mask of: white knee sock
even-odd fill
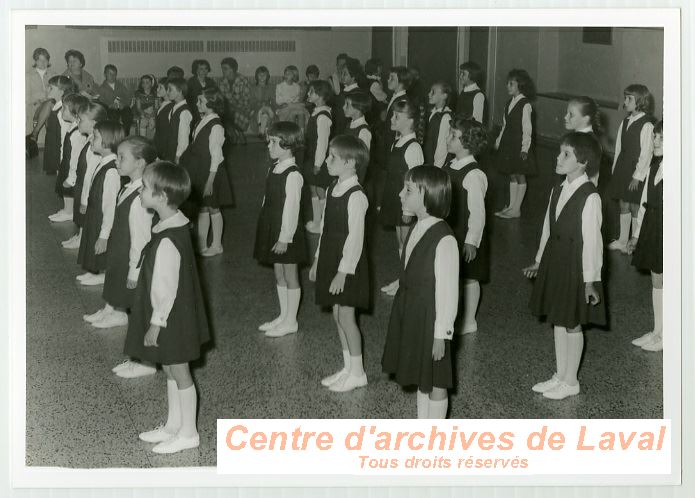
[[[301,288],[295,289],[287,289],[287,313],[285,318],[283,321],[290,324],[293,324],[297,322],[298,309],[301,297]]]
[[[351,361],[351,357],[348,349],[342,349],[342,354],[344,362],[344,370],[349,373],[350,369]]]
[[[350,375],[357,376],[357,377],[362,376],[365,372],[364,373],[362,354],[358,355],[350,355],[350,367],[349,369]]]
[[[660,335],[664,334],[663,333],[663,289],[659,289],[653,288],[652,293],[652,299],[654,314],[654,332]]]
[[[197,397],[195,385],[193,384],[188,388],[178,391],[181,409],[181,427],[178,434],[183,437],[193,437],[197,434],[196,417]]]
[[[525,195],[527,188],[527,184],[518,184],[517,188],[517,192],[514,205],[510,208],[515,211],[519,211]]]
[[[165,425],[165,429],[168,433],[175,434],[181,427],[181,403],[179,399],[179,392],[176,381],[172,379],[167,379],[167,390],[168,412],[167,420]]]
[[[581,359],[583,348],[584,338],[582,332],[577,332],[567,333],[567,363],[565,375],[563,381],[570,385],[574,385],[577,384],[577,375]]]
[[[221,211],[210,215],[210,220],[212,228],[212,246],[217,248],[222,246],[222,238],[224,223]]]
[[[637,233],[638,220],[639,219],[635,217],[631,217],[631,233],[633,234]]]
[[[417,393],[417,419],[429,419],[429,395],[418,390]]]
[[[320,226],[322,219],[326,202],[326,201],[325,197],[324,199],[319,199],[319,206],[318,217],[316,218],[317,222],[317,226]]]
[[[71,197],[65,197],[63,198],[64,202],[64,208],[63,210],[67,213],[72,213],[74,208],[74,199]]]
[[[464,326],[474,324],[476,321],[476,315],[481,292],[480,285],[478,281],[464,285]]]
[[[509,203],[507,207],[509,209],[510,209],[514,206],[516,202],[517,192],[518,183],[513,182],[509,184]]]
[[[288,292],[287,287],[276,286],[277,294],[280,307],[280,313],[279,317],[280,321],[284,320],[287,314]]]
[[[444,398],[446,399],[440,401],[436,401],[429,399],[428,408],[428,412],[429,418],[436,419],[446,419],[446,415],[448,406],[448,398]]]
[[[565,327],[554,326],[554,340],[556,360],[556,370],[557,378],[561,380],[564,378],[567,364],[567,331]]]
[[[629,238],[629,234],[631,225],[631,213],[626,213],[624,214],[620,214],[620,233],[618,241],[622,244],[627,244]]]
[[[319,225],[321,217],[321,202],[319,198],[317,197],[313,197],[311,198],[312,206],[312,213],[313,219],[312,221],[317,225]]]
[[[210,226],[210,212],[201,212],[198,216],[197,226],[198,230],[198,242],[201,250],[207,248],[207,239]]]

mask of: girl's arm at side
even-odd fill
[[[601,201],[598,193],[593,193],[587,199],[582,214],[582,236],[583,240],[582,253],[583,278],[585,283],[596,282],[601,281],[601,273],[603,258],[603,243],[601,231],[602,218],[601,205]]]
[[[485,97],[482,92],[477,94],[474,98],[473,105],[473,111],[472,115],[473,119],[477,121],[482,124],[483,122],[484,109]]]
[[[319,167],[323,164],[327,156],[330,131],[332,121],[326,116],[322,115],[317,118],[317,133],[318,135],[317,144],[314,161],[314,166]]]
[[[370,130],[366,128],[360,131],[359,136],[358,138],[365,144],[368,150],[372,149],[371,148],[372,134]]]
[[[151,302],[153,310],[150,324],[162,327],[166,327],[168,318],[178,291],[179,275],[181,260],[180,254],[174,245],[169,239],[165,238],[160,243],[156,252],[150,295]]]
[[[365,225],[365,218],[368,207],[368,201],[366,195],[361,192],[355,192],[350,195],[348,202],[348,233],[343,248],[341,260],[339,264],[338,271],[346,274],[354,274],[362,253],[363,249]]]
[[[651,161],[653,154],[653,123],[646,123],[643,127],[640,133],[640,154],[637,162],[635,171],[632,177],[639,181],[644,181],[648,174]]]
[[[419,143],[415,142],[410,144],[407,149],[405,153],[405,160],[407,164],[409,169],[419,166],[424,164],[424,157],[422,149]]]
[[[451,118],[449,114],[444,114],[441,120],[438,135],[437,143],[434,155],[434,165],[441,168],[445,163],[447,155],[447,147],[446,143],[450,128],[450,124]]]
[[[179,114],[179,127],[177,136],[176,163],[178,160],[189,145],[190,128],[192,120],[192,114],[186,110]]]
[[[70,185],[74,186],[76,182],[77,166],[80,154],[87,142],[86,136],[85,138],[81,133],[77,132],[70,137],[71,145],[71,154],[69,162],[69,172],[66,181]]]
[[[434,269],[435,277],[435,314],[434,339],[452,339],[454,324],[457,313],[459,291],[458,287],[459,273],[459,252],[456,240],[452,235],[447,235],[438,243],[435,255]]]
[[[129,230],[131,243],[129,250],[129,269],[127,279],[134,282],[138,280],[140,269],[138,266],[142,251],[151,238],[152,216],[147,209],[143,208],[138,198],[131,203],[129,214]]]
[[[303,186],[303,176],[298,172],[292,172],[287,175],[285,190],[285,202],[283,207],[281,228],[278,241],[287,244],[292,243],[294,236],[296,232],[298,223],[301,199],[301,193]]]
[[[468,229],[464,243],[473,245],[478,248],[481,242],[486,219],[485,204],[485,196],[487,189],[487,178],[483,172],[479,170],[473,170],[465,176],[462,184],[467,193],[467,202],[470,215],[468,221]]]
[[[118,193],[120,189],[120,177],[116,169],[111,169],[106,172],[103,186],[102,205],[102,220],[99,238],[101,239],[108,240],[113,224]]]
[[[521,152],[528,153],[531,145],[532,137],[532,119],[531,121],[532,108],[531,104],[528,103],[524,105],[522,116],[522,143]]]
[[[209,141],[209,151],[211,156],[210,173],[216,173],[220,165],[224,161],[223,150],[223,145],[225,141],[224,130],[221,125],[214,125],[211,131]]]

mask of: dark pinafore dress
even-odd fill
[[[550,235],[544,250],[533,289],[530,305],[533,314],[539,316],[547,316],[547,321],[556,326],[571,328],[589,323],[600,325],[606,325],[606,313],[602,282],[593,282],[600,300],[596,305],[586,304],[582,256],[583,243],[582,226],[582,213],[588,197],[597,191],[595,186],[590,182],[586,182],[574,192],[556,219],[555,214],[562,187],[558,184],[552,189],[549,210]]]
[[[632,264],[638,268],[659,274],[663,273],[663,179],[656,186],[654,182],[662,157],[655,156],[652,161],[648,178],[646,203],[644,203],[645,211],[636,247],[632,257]]]
[[[185,111],[191,112],[188,104],[184,104],[172,112],[168,125],[164,128],[169,132],[165,135],[164,154],[160,159],[170,161],[175,161],[178,142],[178,136],[181,114]],[[167,112],[166,110],[161,112]]]
[[[326,188],[332,184],[333,180],[328,173],[325,159],[318,174],[314,174],[314,165],[315,155],[318,143],[318,133],[317,122],[319,116],[326,116],[332,122],[331,112],[327,110],[321,110],[316,115],[312,115],[309,120],[306,129],[305,147],[304,152],[303,172],[305,183],[310,186],[314,186],[322,188]]]
[[[363,123],[358,126],[354,128],[348,126],[344,133],[344,134],[352,136],[359,139],[359,136],[362,130],[367,130],[371,132],[370,126],[366,123]],[[371,163],[371,156],[370,161],[361,168],[356,171],[358,178],[358,182],[363,185],[366,179],[369,174],[369,170]],[[370,157],[371,155],[371,148],[373,142],[370,146]]]
[[[434,158],[438,142],[441,122],[445,114],[451,117],[451,111],[442,111],[440,112],[436,112],[428,122],[423,148],[424,162],[428,165],[434,165]]]
[[[58,172],[61,161],[61,128],[58,114],[62,109],[52,110],[47,119],[44,145],[43,162],[43,169],[46,174],[54,174]]]
[[[478,163],[474,162],[468,164],[459,170],[453,169],[448,163],[443,169],[450,175],[452,186],[452,200],[450,213],[447,221],[451,227],[457,240],[460,253],[462,257],[460,263],[460,273],[462,278],[485,282],[489,281],[489,243],[486,229],[483,230],[482,238],[474,259],[467,263],[463,257],[463,250],[468,230],[468,224],[470,216],[468,205],[468,192],[462,185],[465,178],[471,171],[476,170],[482,171]]]
[[[212,195],[204,197],[204,191],[210,171],[211,157],[209,146],[209,141],[212,129],[216,125],[222,126],[221,118],[217,117],[207,122],[198,132],[180,158],[180,164],[186,168],[191,179],[191,190],[190,201],[200,206],[213,208],[217,209],[233,205],[234,200],[224,159],[219,165],[213,183]]]
[[[94,175],[89,192],[87,208],[84,220],[83,228],[78,255],[78,262],[87,272],[98,273],[107,269],[107,255],[108,251],[98,255],[95,254],[95,244],[99,238],[103,217],[102,205],[104,185],[105,178],[108,171],[116,168],[115,159],[102,166]]]
[[[74,193],[74,186],[70,187],[64,187],[63,184],[67,179],[69,175],[70,162],[72,153],[72,147],[71,138],[74,133],[79,133],[77,125],[66,134],[63,141],[62,154],[60,161],[56,178],[55,189],[56,194],[60,197],[73,197]]]
[[[407,96],[405,94],[396,98],[387,109],[387,113],[384,124],[383,140],[382,141],[383,146],[379,162],[382,166],[382,168],[388,168],[388,163],[389,155],[396,140],[396,132],[391,129],[391,120],[397,103],[402,100],[407,100]]]
[[[83,226],[85,216],[80,211],[81,198],[87,167],[87,153],[91,146],[91,142],[87,142],[80,152],[76,168],[76,181],[73,190],[74,203],[73,206],[73,222],[79,227]]]
[[[468,119],[473,119],[474,103],[475,97],[479,94],[484,94],[481,89],[477,89],[468,92],[462,91],[458,96],[456,109],[457,113]],[[484,100],[483,115],[483,122],[485,122],[485,117],[486,111],[485,107],[487,98]]]
[[[331,306],[336,305],[347,306],[364,309],[368,309],[370,302],[370,288],[366,248],[364,244],[354,274],[346,275],[343,293],[332,295],[329,291],[332,280],[336,275],[343,256],[343,249],[349,232],[348,219],[348,205],[350,196],[356,192],[363,192],[361,185],[355,185],[339,197],[332,196],[333,186],[327,192],[324,225],[320,241],[320,250],[317,264],[316,285],[316,304],[320,306]]]
[[[129,218],[132,204],[140,202],[138,189],[132,192],[116,206],[113,224],[108,242],[107,263],[104,286],[102,296],[104,300],[112,306],[125,309],[132,307],[135,290],[126,288],[129,270],[131,240]]]
[[[382,361],[382,372],[395,375],[395,381],[402,386],[416,385],[421,392],[430,393],[433,387],[442,388],[453,388],[453,370],[450,340],[445,340],[445,355],[440,361],[433,361],[432,354],[436,314],[434,266],[437,246],[444,237],[453,234],[446,222],[440,221],[430,227],[412,250],[407,266],[405,266],[405,249],[401,257],[400,285],[392,307]]]
[[[155,118],[155,125],[154,144],[157,151],[157,154],[160,159],[164,159],[168,149],[168,143],[170,132],[169,114],[173,106],[173,102],[168,102],[161,107]]]
[[[382,225],[387,226],[405,226],[409,224],[403,221],[403,213],[399,195],[404,185],[405,175],[409,168],[405,158],[406,151],[410,145],[417,142],[416,138],[412,138],[399,147],[394,144],[388,158],[387,165],[386,175],[381,203],[380,218]]]
[[[633,191],[629,191],[629,185],[635,172],[641,150],[640,135],[644,126],[652,121],[650,116],[644,115],[635,121],[628,127],[629,116],[623,120],[621,131],[621,149],[612,172],[612,175],[609,187],[609,194],[611,198],[621,200],[633,204],[640,204],[643,182],[641,182],[638,188]]]
[[[289,173],[299,172],[298,166],[294,165],[289,167],[281,173],[275,174],[270,167],[266,178],[265,197],[258,220],[254,250],[254,258],[262,264],[305,264],[308,260],[308,249],[303,228],[301,208],[299,212],[297,225],[292,242],[287,245],[287,251],[283,254],[277,254],[272,251],[273,246],[278,242],[281,230],[283,211],[286,198],[286,184]]]
[[[165,365],[182,364],[198,359],[201,354],[201,346],[210,340],[210,335],[204,302],[191,240],[190,229],[186,226],[174,227],[152,234],[152,238],[143,250],[141,261],[141,268],[130,317],[124,350],[126,355],[142,360]],[[149,328],[153,310],[150,299],[156,254],[160,243],[165,238],[169,239],[180,253],[180,261],[178,287],[172,308],[167,319],[167,326],[161,328],[158,338],[158,347],[144,347],[144,338]]]
[[[526,97],[522,97],[515,105],[511,111],[509,109],[510,99],[505,106],[505,127],[498,148],[496,162],[498,171],[504,174],[531,175],[536,174],[536,167],[533,143],[529,149],[527,159],[523,160],[521,156],[523,132],[522,124],[523,114],[523,109],[527,103],[530,105],[530,101]]]

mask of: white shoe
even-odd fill
[[[507,219],[513,219],[520,218],[520,211],[511,209],[509,209],[499,214],[495,214],[500,218]]]
[[[265,332],[265,336],[275,338],[284,336],[290,334],[296,333],[298,330],[298,324],[296,321],[294,324],[282,323],[279,324],[273,328]]]
[[[126,364],[116,372],[116,375],[122,378],[135,378],[155,374],[157,370],[155,367],[149,366],[141,363],[130,361]]]
[[[552,378],[546,381],[535,384],[532,388],[532,391],[539,393],[543,393],[556,387],[560,382],[556,374],[553,374]]]
[[[399,289],[399,286],[397,286],[391,290],[387,292],[386,291],[386,295],[391,296],[389,297],[394,297],[397,293]]]
[[[351,374],[346,375],[341,377],[334,383],[329,386],[329,390],[333,392],[347,392],[353,390],[357,388],[366,386],[368,382],[367,379],[366,373],[364,373],[360,376],[355,376]]]
[[[651,331],[638,338],[631,341],[632,344],[636,346],[641,347],[653,341],[655,335],[655,331]]]
[[[340,377],[344,375],[348,375],[350,373],[344,367],[343,369],[329,376],[322,379],[321,383],[324,387],[328,387],[334,383],[337,382]]]
[[[152,449],[153,452],[161,454],[171,454],[188,449],[198,448],[199,444],[199,435],[197,434],[192,437],[183,437],[179,435],[176,435],[172,438],[158,444]]]
[[[154,429],[150,431],[144,432],[139,434],[139,438],[143,441],[150,443],[159,443],[170,440],[176,436],[176,433],[166,432],[164,424],[161,424]]]
[[[389,294],[390,292],[394,292],[393,296],[396,293],[393,291],[397,291],[399,287],[399,280],[396,280],[383,287],[380,290],[385,293]]]
[[[543,396],[549,399],[557,400],[561,400],[569,396],[578,395],[580,391],[580,387],[578,383],[572,387],[564,382],[560,381],[554,388],[544,392]]]
[[[88,272],[76,276],[76,280],[80,281],[80,282],[91,275],[93,275],[92,273]]]
[[[212,246],[200,252],[201,256],[206,257],[210,257],[218,255],[223,253],[223,249],[222,246],[216,247]]]
[[[661,335],[655,335],[652,340],[648,343],[642,346],[642,350],[653,352],[658,352],[663,350],[663,341]]]
[[[266,322],[260,325],[258,328],[259,331],[263,331],[265,332],[271,330],[282,322],[282,317],[278,317],[273,320],[269,322]]]
[[[99,320],[92,322],[92,325],[97,328],[105,329],[128,325],[128,316],[126,312],[120,311],[115,311],[104,316]]]
[[[80,245],[81,239],[79,235],[76,235],[61,243],[62,247],[66,249],[79,249]]]
[[[473,322],[464,324],[460,331],[459,335],[463,335],[477,332],[477,323],[478,322],[474,321]]]
[[[126,359],[111,369],[112,372],[115,373],[127,367],[130,362],[131,364],[131,359]]]
[[[511,209],[508,205],[501,210],[494,213],[495,216],[499,217],[504,214]]]
[[[87,314],[83,315],[83,320],[89,323],[93,323],[103,318],[107,313],[105,306],[104,308],[100,309],[96,312],[92,314],[87,315]]]
[[[74,220],[73,219],[73,215],[71,213],[67,213],[64,211],[59,211],[59,212],[54,214],[54,215],[49,216],[49,220],[52,222],[57,223],[65,222]]]
[[[105,280],[105,273],[99,274],[91,274],[81,279],[80,283],[85,286],[93,286],[102,285]]]
[[[615,240],[609,244],[608,247],[609,250],[617,250],[625,254],[627,254],[627,244],[624,244],[618,240]]]

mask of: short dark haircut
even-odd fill
[[[184,78],[185,76],[185,72],[181,67],[177,66],[171,66],[167,71],[166,75],[167,79],[176,78]]]
[[[408,90],[413,82],[413,74],[407,67],[403,66],[395,66],[390,69],[389,73],[395,74],[399,82],[404,90]]]
[[[369,150],[364,142],[357,137],[351,135],[344,134],[335,136],[330,142],[329,148],[334,150],[339,158],[347,161],[351,160],[355,160],[355,169],[360,181],[364,178],[370,157]]]
[[[221,61],[221,65],[226,65],[228,66],[236,72],[237,70],[238,72],[238,63],[235,58],[231,57],[226,57]]]
[[[167,87],[171,86],[175,88],[185,95],[187,92],[187,84],[184,78],[180,78],[176,77],[177,78],[167,78]]]
[[[447,172],[435,166],[417,166],[405,172],[405,181],[410,181],[416,184],[418,188],[424,192],[424,203],[426,211],[429,215],[444,219],[448,216],[450,210],[452,193],[452,188],[450,178]]]
[[[259,75],[261,74],[265,74],[267,75],[266,84],[270,84],[270,74],[268,68],[265,66],[259,66],[255,71],[254,78],[257,85],[259,84]]]
[[[117,73],[118,71],[116,66],[112,64],[108,64],[104,66],[104,75],[105,75],[107,71],[112,71]]]
[[[433,82],[432,87],[437,86],[441,88],[442,92],[443,93],[447,96],[445,101],[445,105],[448,105],[450,101],[453,91],[452,87],[448,82],[441,80],[440,80]]]
[[[50,67],[50,55],[48,51],[44,48],[41,47],[37,48],[33,51],[32,58],[35,62],[39,57],[43,55],[49,62],[48,67]],[[35,63],[34,66],[35,68]]]
[[[77,116],[82,113],[86,112],[89,106],[90,102],[88,98],[80,94],[76,93],[68,93],[63,96],[62,100],[63,106],[67,108],[69,112],[75,116]]]
[[[303,137],[301,129],[296,123],[287,121],[279,121],[272,124],[269,128],[266,134],[269,137],[276,137],[280,138],[279,144],[281,148],[291,150],[294,154],[303,144]]]
[[[72,79],[66,76],[62,75],[57,75],[50,78],[48,82],[50,86],[56,87],[63,91],[64,95],[72,93],[77,93],[77,87]]]
[[[348,58],[344,67],[344,68],[352,78],[356,81],[362,76],[363,72],[360,62],[354,58]]]
[[[137,91],[144,94],[143,85],[143,81],[146,79],[150,81],[152,86],[151,90],[155,95],[157,91],[158,84],[157,80],[155,76],[151,74],[147,74],[140,77],[138,85]],[[165,80],[167,78],[162,78]]]
[[[472,61],[467,61],[459,66],[460,71],[467,71],[470,79],[477,84],[482,84],[483,72],[480,66],[476,63]]]
[[[118,145],[125,139],[126,133],[123,127],[119,122],[111,120],[106,120],[95,123],[94,130],[99,132],[102,138],[102,146],[107,149],[111,150],[111,152],[116,153]]]
[[[318,67],[316,65],[312,64],[307,67],[305,74],[308,78],[309,75],[315,75],[317,79],[320,75],[320,72]]]
[[[108,112],[106,107],[102,104],[98,102],[89,102],[85,108],[80,110],[80,114],[87,114],[97,123],[108,119]]]
[[[372,58],[365,62],[364,70],[367,75],[377,75],[382,76],[379,74],[379,69],[382,65],[381,59],[376,58]]]
[[[345,101],[350,101],[352,106],[363,114],[366,114],[371,108],[371,98],[368,94],[363,91],[354,91],[348,92],[345,96]]]
[[[626,87],[624,91],[624,95],[630,95],[634,96],[637,110],[649,115],[653,114],[654,110],[654,99],[650,91],[645,85],[639,84],[631,84]]]
[[[572,132],[563,136],[561,144],[573,149],[577,162],[582,164],[586,164],[586,172],[587,176],[591,177],[598,173],[600,165],[601,147],[599,143],[593,135],[588,133]]]
[[[331,85],[328,81],[324,80],[315,80],[309,83],[309,88],[314,90],[314,92],[322,98],[324,104],[328,104],[332,99],[334,94],[333,89]]]
[[[450,123],[451,128],[459,131],[462,133],[460,140],[464,148],[468,150],[473,156],[478,156],[485,151],[488,146],[488,135],[483,125],[475,120],[457,114]]]
[[[662,120],[658,120],[654,125],[653,133],[656,134],[663,135],[663,122]]]
[[[536,94],[535,84],[526,70],[520,69],[513,69],[508,73],[507,82],[512,80],[516,81],[520,92],[526,97],[531,100],[535,98]]]
[[[191,183],[189,175],[184,167],[168,161],[156,161],[147,165],[143,174],[143,178],[150,186],[155,195],[166,194],[169,207],[179,207],[189,197],[191,189]]]
[[[127,145],[130,149],[131,153],[135,159],[143,159],[147,165],[148,164],[155,161],[157,157],[157,151],[152,141],[144,137],[138,135],[134,135],[125,138],[119,145]]]
[[[65,59],[66,63],[68,63],[70,58],[73,57],[77,58],[80,62],[82,67],[84,67],[86,63],[85,60],[84,56],[80,51],[73,49],[69,49],[65,54]]]
[[[298,68],[294,65],[290,65],[284,68],[283,75],[288,72],[289,72],[293,75],[294,81],[294,82],[298,82],[299,80],[299,73]]]
[[[224,114],[225,108],[225,99],[221,92],[215,87],[206,87],[202,93],[206,100],[206,106],[211,109],[217,114],[220,115]]]
[[[343,60],[347,61],[349,58],[349,56],[345,53],[339,53],[336,58],[336,62],[340,61],[338,60]]]
[[[191,70],[194,76],[196,75],[197,69],[201,66],[206,66],[209,73],[211,71],[211,67],[208,61],[204,59],[197,59],[195,60],[194,60],[191,66]]]
[[[591,98],[587,96],[576,96],[569,99],[569,104],[576,104],[582,116],[589,116],[591,126],[595,134],[600,134],[602,130],[600,112],[597,103]]]

